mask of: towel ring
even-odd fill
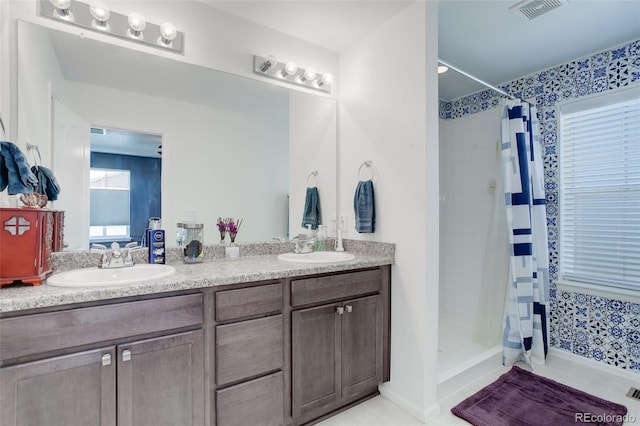
[[[361,181],[371,180],[373,177],[373,171],[372,160],[368,160],[364,162],[363,162],[359,168],[358,171],[358,176]],[[364,167],[365,169],[364,171],[369,170],[371,175],[368,179],[363,179],[363,169]]]
[[[318,179],[318,171],[314,171],[310,173],[307,178],[307,186],[311,188],[313,187],[317,187]],[[311,181],[314,176],[315,178],[315,184],[313,185],[311,185],[310,181]]]
[[[36,145],[34,145],[27,143],[26,147],[28,152],[31,151],[35,151],[35,153],[34,153],[32,152],[33,159],[36,167],[39,167],[40,164],[42,164],[42,160],[41,155],[39,151],[39,147]],[[36,152],[38,156],[39,162],[36,159],[35,154]]]

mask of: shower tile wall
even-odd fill
[[[440,137],[442,141],[440,149],[440,233],[448,237],[440,240],[441,265],[440,308],[444,319],[456,323],[456,328],[473,326],[476,317],[478,301],[480,297],[483,258],[481,254],[485,252],[486,239],[494,203],[494,195],[490,190],[490,185],[497,177],[498,159],[496,149],[498,134],[499,111],[495,109],[471,116],[462,117],[459,122],[440,120]],[[465,333],[472,333],[469,327]]]
[[[628,44],[597,53],[500,85],[502,89],[519,97],[534,102],[538,107],[545,153],[546,190],[551,279],[556,280],[558,276],[558,105],[562,101],[633,85],[640,84],[640,39]],[[640,373],[640,302],[636,303],[587,295],[576,292],[559,291],[551,284],[550,342],[552,346],[620,368]],[[499,97],[490,89],[454,100],[440,102],[440,118],[446,120],[458,120],[467,116],[495,108],[499,105]]]

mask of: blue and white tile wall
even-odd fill
[[[550,260],[550,275],[554,282],[558,277],[558,130],[558,105],[562,101],[632,85],[640,84],[640,39],[628,44],[598,53],[500,85],[501,89],[520,98],[535,102],[538,108],[545,153],[545,174]],[[640,303],[633,303],[612,298],[595,297],[575,292],[557,290],[553,284],[551,288],[550,341],[552,346],[617,367],[640,373]],[[499,106],[501,95],[490,89],[451,101],[440,101],[440,119],[455,119]]]

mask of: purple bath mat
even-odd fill
[[[627,407],[600,398],[513,366],[511,370],[501,376],[494,382],[450,409],[452,413],[476,426],[531,426],[598,425],[605,426],[622,425],[627,411]]]

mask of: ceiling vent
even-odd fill
[[[106,129],[102,128],[97,128],[92,127],[90,128],[90,132],[91,134],[102,135],[106,135]]]
[[[510,7],[510,10],[520,17],[528,21],[530,21],[542,15],[567,4],[569,0],[524,0]]]

